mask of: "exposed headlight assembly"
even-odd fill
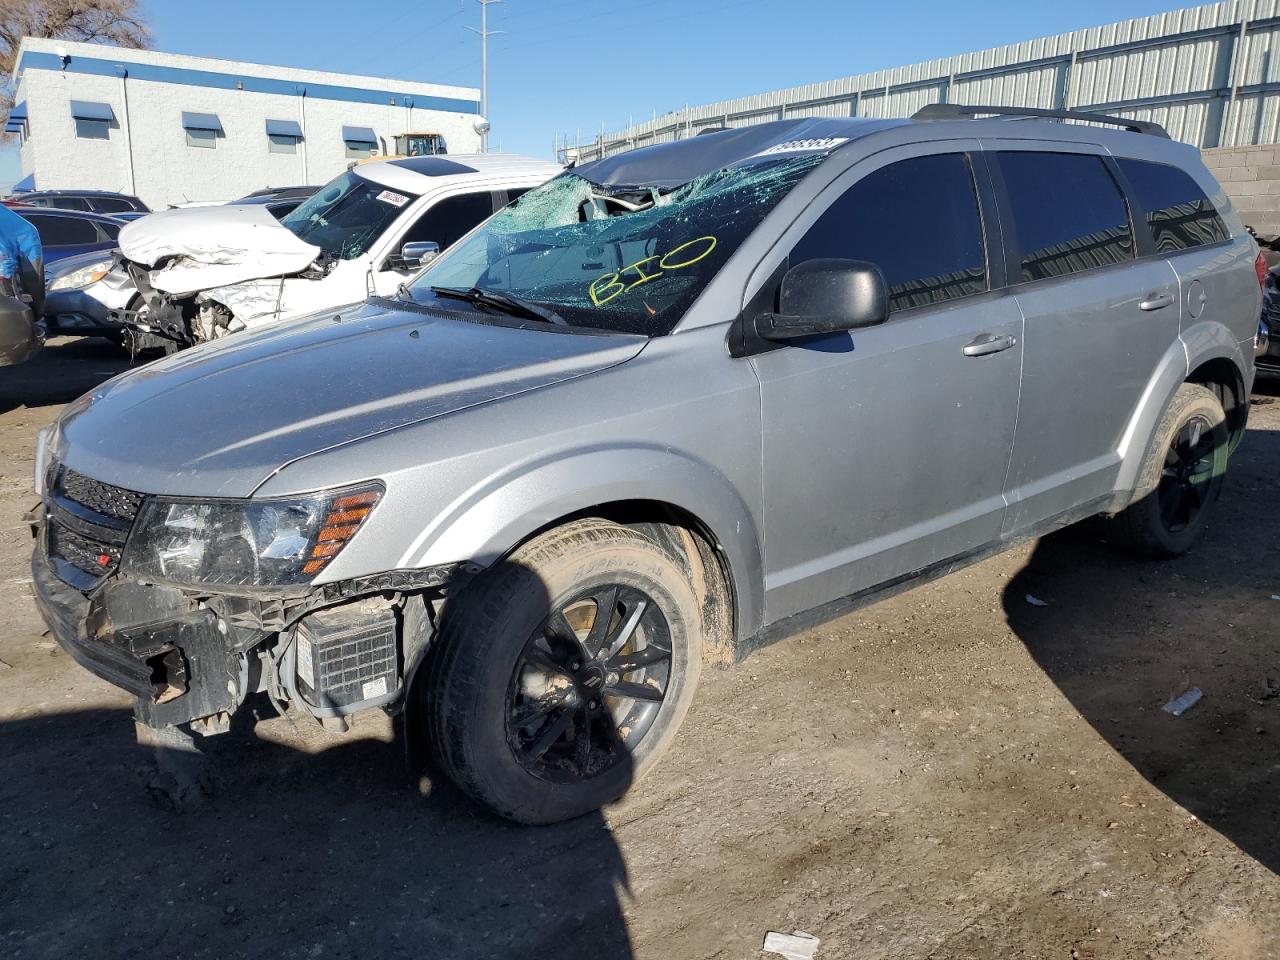
[[[219,589],[305,584],[324,569],[350,541],[383,494],[380,483],[296,497],[254,500],[183,500],[158,497],[147,500],[135,522],[122,562],[122,572],[145,581]]]
[[[100,280],[108,274],[113,261],[109,258],[85,266],[52,280],[47,287],[50,292],[62,290],[79,289],[87,286]]]

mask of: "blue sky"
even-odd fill
[[[508,0],[490,5],[490,29],[505,31],[490,40],[491,147],[547,157],[554,135],[581,129],[584,140],[603,123],[610,129],[691,103],[706,102],[864,72],[1174,9],[1181,4],[1143,0],[1080,0],[1064,5],[1008,0],[981,3],[823,0]],[[143,0],[157,50],[442,83],[479,86],[479,40],[465,26],[480,26],[477,0],[383,0],[359,4],[346,0]],[[0,185],[16,179],[14,157],[0,155]]]

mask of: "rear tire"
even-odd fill
[[[642,533],[599,519],[585,519],[542,534],[478,578],[443,613],[440,639],[425,670],[426,715],[433,752],[444,771],[463,791],[500,815],[523,823],[553,823],[588,813],[621,796],[669,747],[693,699],[702,658],[701,615],[688,574],[676,558]]]
[[[1166,558],[1188,552],[1202,536],[1226,475],[1230,439],[1224,412],[1218,397],[1202,385],[1186,383],[1180,386],[1161,419],[1139,473],[1134,500],[1112,522],[1112,530],[1121,546],[1144,557]]]

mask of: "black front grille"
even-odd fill
[[[98,578],[109,575],[117,570],[121,553],[121,547],[82,536],[69,528],[55,522],[49,530],[49,548],[51,555],[63,560],[92,577]]]
[[[85,593],[117,570],[128,533],[142,505],[143,495],[90,478],[64,467],[53,467],[46,515],[46,548],[59,577]]]
[[[141,507],[143,495],[126,489],[110,485],[84,476],[64,466],[58,477],[58,490],[69,499],[97,513],[120,520],[132,522]]]

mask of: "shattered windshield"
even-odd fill
[[[320,247],[327,256],[348,261],[363,254],[416,196],[388,188],[358,176],[352,171],[348,171],[327,184],[281,220],[282,224],[303,241]]]
[[[708,173],[674,189],[644,186],[604,187],[569,172],[523,195],[416,279],[411,292],[415,299],[427,301],[433,287],[503,294],[548,307],[573,325],[648,336],[667,335],[699,294],[760,221],[798,181],[826,157],[826,153],[764,156]]]

